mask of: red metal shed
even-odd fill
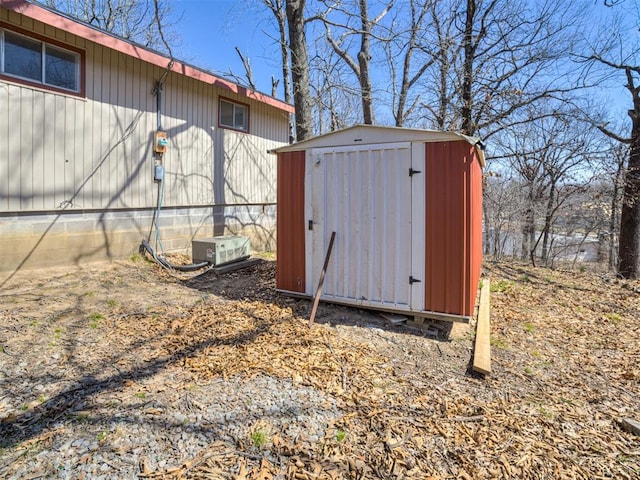
[[[476,139],[453,133],[379,126],[356,126],[277,149],[277,290],[295,295],[312,296],[316,288],[331,233],[336,232],[335,244],[327,272],[321,299],[325,301],[437,319],[467,321],[473,314],[482,261],[482,172],[484,157]]]

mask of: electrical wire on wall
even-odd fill
[[[184,272],[191,272],[213,266],[208,262],[186,265],[175,265],[167,260],[161,236],[160,221],[160,215],[164,199],[165,181],[165,170],[163,162],[168,143],[167,135],[162,128],[162,93],[165,81],[174,64],[174,59],[169,46],[163,34],[159,14],[158,1],[155,0],[155,17],[159,34],[169,55],[170,60],[160,79],[154,84],[151,94],[156,97],[157,115],[157,128],[154,134],[153,147],[155,161],[153,182],[157,183],[157,199],[147,240],[143,239],[140,248],[140,253],[148,252],[155,261],[166,269]],[[151,245],[151,237],[154,236],[153,247]]]
[[[165,268],[185,272],[193,272],[211,266],[209,262],[203,262],[195,264],[185,265],[177,265],[173,264],[167,260],[161,236],[160,219],[160,214],[163,206],[165,182],[164,167],[161,161],[154,166],[154,182],[158,183],[157,194],[157,202],[153,214],[151,226],[147,240],[143,240],[140,249],[141,253],[148,252],[156,262]],[[160,130],[155,134],[154,145],[154,149],[156,149],[156,154],[162,156],[166,147],[166,137]],[[154,243],[153,247],[150,245],[152,234],[154,238]]]
[[[158,129],[154,135],[154,150],[156,161],[154,168],[154,180],[157,184],[157,200],[152,219],[150,230],[147,240],[143,240],[140,249],[141,253],[148,252],[156,262],[165,268],[185,272],[193,272],[204,268],[210,266],[209,262],[203,262],[195,264],[185,265],[177,265],[173,264],[167,260],[161,236],[160,217],[164,199],[165,181],[165,169],[163,163],[163,156],[166,151],[167,145],[167,138],[166,133],[162,131],[161,124],[162,82],[166,76],[164,74],[160,81],[157,82],[152,93],[156,94],[158,109]],[[151,237],[154,236],[154,244],[152,248],[151,244]],[[170,62],[167,72],[169,71],[171,64]]]

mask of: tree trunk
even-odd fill
[[[287,39],[287,19],[284,2],[286,0],[276,0],[273,2],[265,2],[272,12],[278,25],[282,67],[282,75],[284,91],[284,98],[285,102],[291,104],[294,102],[292,93],[291,82],[291,68],[290,51]],[[293,123],[291,117],[289,117],[289,142],[293,143],[294,139],[293,130]],[[275,86],[273,96],[275,97],[277,93]]]
[[[554,209],[553,206],[556,188],[555,181],[552,181],[550,187],[549,195],[545,215],[545,221],[543,235],[543,239],[541,257],[543,261],[547,264],[548,256],[549,238],[551,230],[551,225],[553,218]]]
[[[597,235],[598,241],[596,254],[597,262],[598,264],[602,264],[605,259],[605,253],[607,245],[607,234],[602,229],[598,229]]]
[[[484,242],[483,240],[484,248],[484,254],[488,256],[491,252],[490,247],[491,234],[487,219],[489,218],[488,213],[488,207],[487,203],[483,198],[482,206],[483,216],[485,228],[484,229]]]
[[[638,126],[634,128],[634,143],[631,145],[628,168],[626,173],[620,222],[618,274],[624,278],[631,279],[640,279],[640,198],[640,121]]]
[[[621,277],[629,279],[640,279],[640,87],[635,87],[631,70],[627,67],[627,87],[632,94],[634,107],[629,113],[632,120],[632,127],[628,166],[625,179],[621,215],[619,239],[619,254],[618,273]]]
[[[531,216],[530,220],[529,235],[530,257],[532,266],[536,266],[535,260],[535,256],[537,244],[535,237],[535,215],[533,209],[530,214]]]
[[[614,270],[617,264],[616,257],[617,257],[615,249],[616,229],[618,218],[618,201],[621,177],[622,177],[624,170],[624,161],[618,159],[616,173],[614,179],[613,189],[611,203],[611,211],[609,220],[608,235],[609,244],[608,261],[609,270]]]
[[[476,4],[475,0],[467,0],[466,5],[466,15],[464,35],[464,52],[463,79],[461,96],[462,101],[461,110],[461,129],[463,134],[472,136],[475,132],[472,119],[473,107],[472,87],[473,81],[473,68],[475,53],[473,30],[476,13]]]
[[[311,114],[309,66],[306,41],[304,12],[305,0],[286,0],[286,11],[289,34],[289,45],[291,53],[291,73],[293,88],[294,106],[295,104],[296,140],[300,141],[311,137]]]
[[[523,238],[522,239],[522,260],[526,260],[530,257],[535,239],[535,222],[533,201],[529,198],[529,204],[525,212],[524,219],[524,223],[522,231]]]
[[[393,0],[389,1],[389,3],[380,15],[373,19],[369,19],[368,4],[368,0],[358,0],[358,12],[360,23],[360,28],[356,29],[346,24],[338,26],[347,30],[337,42],[331,34],[330,27],[333,23],[325,19],[326,36],[327,40],[334,50],[344,61],[357,77],[360,88],[360,97],[362,108],[364,124],[374,124],[373,91],[370,72],[371,50],[370,44],[373,26],[377,25],[388,12],[393,4]],[[342,46],[343,41],[349,36],[354,34],[360,36],[360,48],[357,54],[357,59],[354,59],[348,50],[348,46]],[[351,13],[346,15],[350,17]]]
[[[371,57],[370,50],[370,45],[371,23],[368,16],[367,0],[359,0],[361,23],[361,47],[358,54],[359,76],[359,81],[361,88],[361,98],[363,113],[363,123],[371,126],[374,122],[373,101],[373,90],[370,75],[369,65]]]

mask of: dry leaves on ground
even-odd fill
[[[273,377],[310,388],[335,401],[341,415],[326,424],[323,439],[284,436],[267,417],[260,427],[264,440],[213,441],[193,457],[162,470],[141,465],[141,478],[275,479],[576,478],[640,478],[640,441],[617,424],[621,418],[640,416],[640,394],[638,368],[640,360],[640,283],[616,281],[607,275],[540,269],[502,263],[485,265],[492,282],[492,337],[494,373],[485,379],[467,373],[472,344],[472,332],[446,340],[430,340],[407,328],[386,326],[367,313],[341,307],[323,306],[318,324],[311,328],[307,325],[308,302],[285,298],[274,292],[274,266],[273,262],[218,278],[210,274],[183,283],[156,271],[164,300],[148,310],[123,305],[107,317],[108,331],[90,347],[105,345],[105,355],[118,351],[137,352],[135,357],[114,354],[109,360],[123,368],[135,361],[178,369],[182,372],[171,388],[187,390],[191,386],[229,378]],[[140,289],[138,274],[123,278],[129,289]],[[157,267],[144,266],[145,275]]]

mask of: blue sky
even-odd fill
[[[175,49],[174,56],[200,67],[224,75],[230,70],[237,75],[244,76],[244,69],[234,47],[238,47],[250,59],[257,89],[268,94],[271,94],[271,77],[281,78],[280,55],[277,44],[264,33],[276,34],[270,14],[260,0],[176,0],[173,5],[176,31],[180,37],[179,46]],[[599,93],[617,116],[621,115],[626,117],[626,111],[631,101],[629,93],[624,89],[624,78],[620,77],[608,80],[608,85],[602,85]],[[600,19],[613,11],[602,6],[602,0],[593,0],[592,9],[585,11],[594,18],[593,26],[597,28]],[[631,1],[631,11],[625,12],[628,17],[638,17],[635,2]],[[280,84],[277,97],[282,99],[283,93]]]
[[[174,3],[174,14],[178,21],[175,28],[181,38],[180,45],[176,52],[176,56],[197,66],[219,73],[227,73],[230,69],[237,75],[244,77],[244,69],[234,47],[238,47],[250,59],[257,88],[266,93],[271,93],[271,76],[281,77],[279,54],[277,47],[263,32],[270,29],[268,11],[256,0],[179,0]],[[278,97],[283,95],[281,86]]]

